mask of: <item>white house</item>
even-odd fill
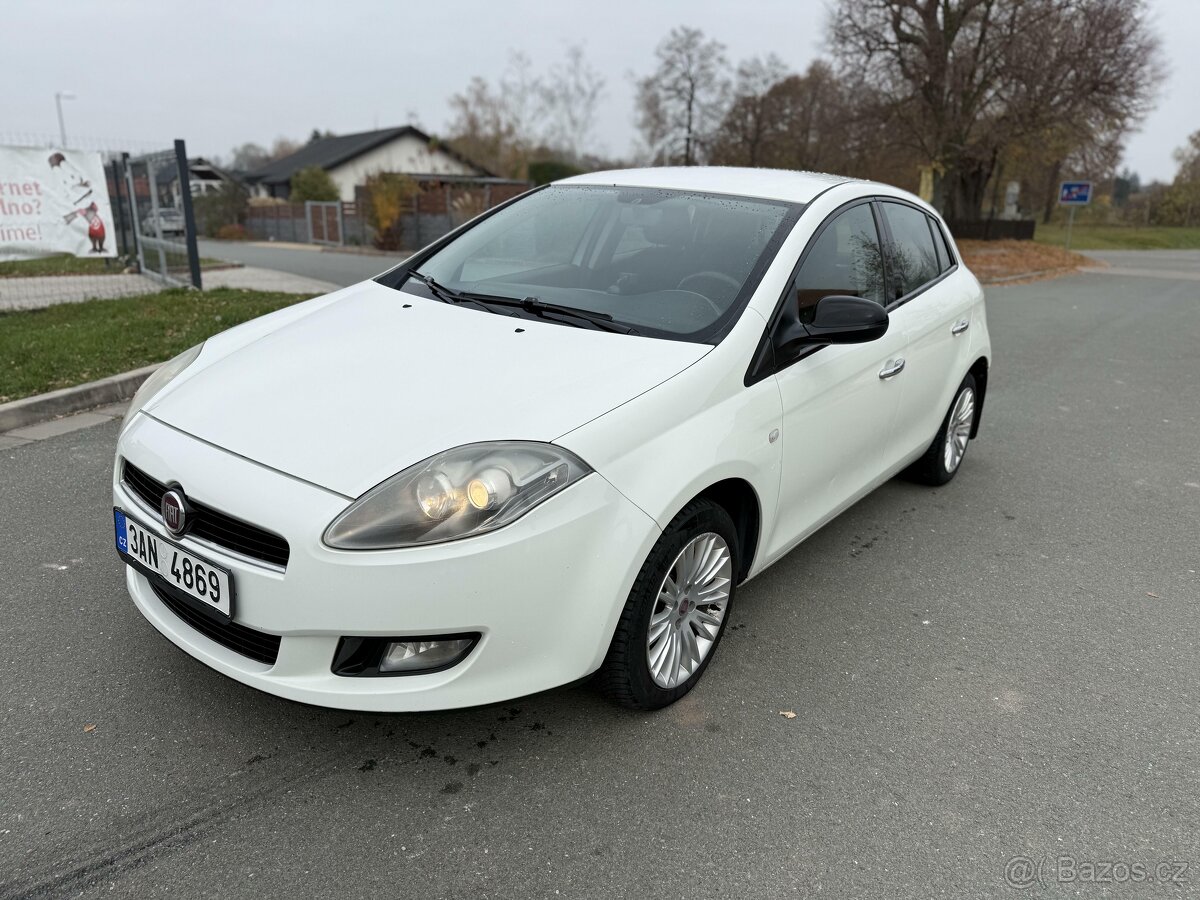
[[[296,152],[249,174],[246,179],[255,196],[289,198],[291,177],[301,169],[316,166],[328,172],[338,189],[341,201],[355,200],[355,187],[364,183],[369,175],[380,172],[402,173],[413,176],[446,176],[491,177],[491,173],[413,126],[402,126],[373,131],[320,139],[308,144]]]

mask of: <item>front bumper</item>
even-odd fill
[[[234,622],[282,638],[273,666],[246,657],[191,627],[156,596],[147,577],[129,567],[126,580],[132,600],[156,629],[192,656],[240,682],[289,699],[330,707],[381,712],[446,709],[501,701],[563,685],[589,675],[601,665],[626,596],[659,531],[656,524],[597,474],[591,474],[504,529],[462,541],[393,551],[352,552],[329,549],[320,540],[325,527],[350,503],[349,499],[222,451],[141,413],[121,435],[113,481],[114,503],[166,537],[160,518],[121,483],[121,457],[163,482],[178,481],[192,499],[286,537],[292,551],[285,571],[257,564],[190,536],[176,542],[232,571],[237,595]],[[479,631],[482,639],[464,661],[444,671],[396,677],[349,677],[333,675],[331,665],[341,636],[417,636]]]

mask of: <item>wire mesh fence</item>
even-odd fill
[[[60,138],[42,134],[0,132],[0,159],[36,159],[34,174],[18,174],[0,167],[0,194],[23,188],[38,197],[37,213],[49,231],[77,230],[82,245],[73,252],[33,253],[17,242],[26,228],[0,229],[0,312],[96,299],[108,299],[160,291],[166,286],[199,285],[199,263],[191,221],[188,170],[183,142],[166,151],[161,144],[94,138],[73,138],[65,149]],[[55,190],[70,198],[59,203]],[[25,152],[4,155],[12,147]]]

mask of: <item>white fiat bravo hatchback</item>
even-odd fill
[[[659,167],[583,175],[532,191],[477,218],[379,277],[227,330],[165,364],[137,392],[119,438],[113,481],[115,535],[132,599],[152,625],[193,657],[243,683],[294,700],[343,709],[390,711],[443,709],[505,700],[596,676],[604,694],[637,709],[663,707],[690,691],[712,660],[739,588],[877,485],[903,471],[931,485],[953,478],[979,425],[991,358],[982,291],[936,212],[912,195],[881,184],[785,171]]]

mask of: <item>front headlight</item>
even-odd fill
[[[164,387],[191,364],[199,355],[204,345],[202,342],[164,363],[144,381],[134,395],[122,422],[121,430],[123,431],[128,422]]]
[[[323,538],[329,547],[351,550],[389,549],[454,540],[491,531],[507,525],[591,471],[579,458],[551,444],[516,441],[503,441],[466,445],[434,456],[403,471],[364,494],[332,522]]]

